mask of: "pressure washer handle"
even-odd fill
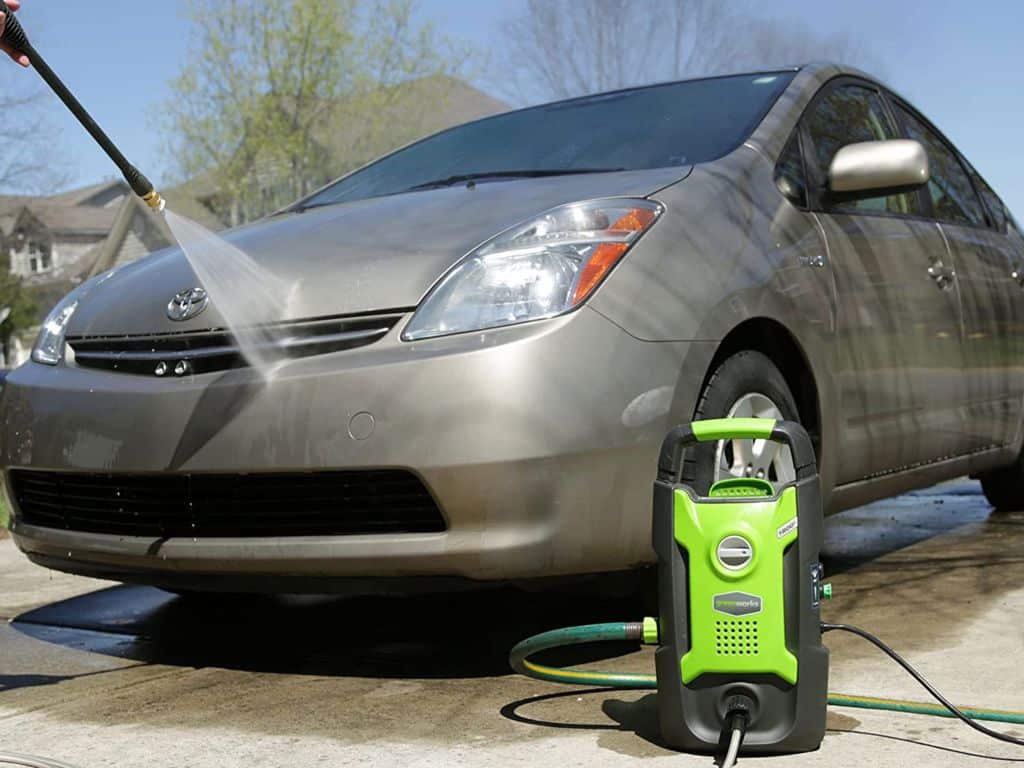
[[[816,471],[815,456],[812,442],[805,429],[798,422],[750,418],[735,418],[696,421],[682,424],[670,431],[663,441],[659,461],[658,480],[669,482],[678,482],[682,468],[683,455],[686,448],[698,443],[732,439],[763,439],[786,443],[791,449],[797,480],[812,477]]]
[[[31,46],[21,24],[17,17],[10,9],[4,0],[0,0],[0,12],[4,13],[6,17],[3,33],[0,40],[17,52],[28,55],[31,49]]]

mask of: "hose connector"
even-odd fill
[[[133,191],[152,209],[157,212],[162,212],[166,205],[164,200],[160,194],[156,191],[154,186],[145,175],[132,165],[128,165],[124,172],[124,177]]]

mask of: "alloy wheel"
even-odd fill
[[[795,479],[795,469],[791,452],[788,446],[774,441],[761,439],[736,439],[720,441],[717,445],[715,459],[715,481],[733,477],[756,477],[780,484],[788,483]],[[768,397],[760,393],[752,392],[741,396],[727,412],[727,418],[761,418],[779,420],[785,419],[780,408]]]

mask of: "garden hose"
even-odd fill
[[[593,624],[548,631],[523,640],[511,650],[509,659],[512,670],[529,677],[556,683],[635,689],[657,689],[657,680],[654,674],[605,672],[547,666],[531,661],[530,657],[542,651],[584,643],[618,641],[638,641],[648,645],[658,645],[657,620],[647,617],[643,622]],[[823,631],[840,630],[852,631],[876,644],[903,666],[942,703],[936,704],[833,693],[828,694],[828,704],[835,706],[890,711],[961,719],[990,736],[1024,746],[1024,741],[977,725],[971,721],[980,720],[1024,725],[1024,712],[979,708],[957,708],[951,704],[915,670],[880,641],[862,630],[844,625],[823,625]]]

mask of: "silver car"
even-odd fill
[[[2,462],[17,545],[34,561],[63,571],[187,590],[324,591],[360,578],[435,585],[622,571],[651,564],[650,505],[659,444],[670,426],[695,417],[752,416],[797,419],[813,434],[829,513],[966,473],[977,474],[997,507],[1024,503],[1021,414],[1024,390],[1024,239],[1003,203],[950,142],[905,100],[863,74],[828,64],[627,89],[513,112],[452,128],[382,158],[280,213],[227,234],[231,241],[295,289],[289,317],[276,336],[288,363],[268,380],[247,366],[218,311],[218,295],[206,296],[180,251],[161,252],[78,287],[49,316],[30,362],[10,375],[3,390]],[[684,474],[700,487],[729,474],[784,481],[794,473],[787,451],[762,440],[710,445],[689,458]]]

